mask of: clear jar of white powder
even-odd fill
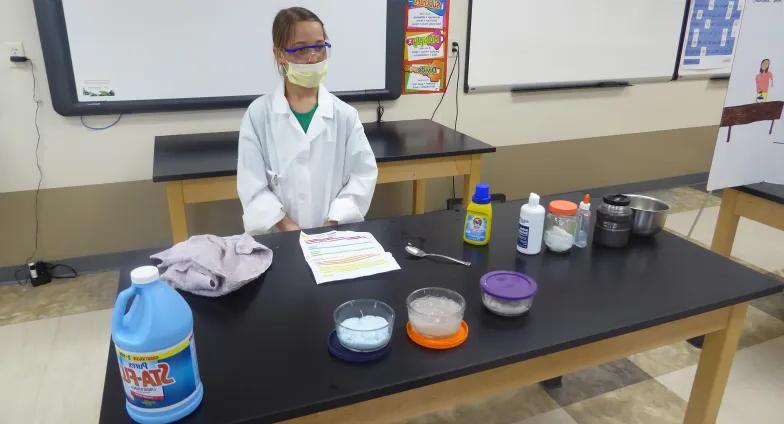
[[[574,244],[577,227],[577,204],[569,201],[561,200],[550,201],[545,222],[544,241],[549,250],[558,253],[568,252]]]

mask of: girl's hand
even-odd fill
[[[300,227],[292,220],[286,215],[276,226],[277,229],[282,232],[295,231],[299,231]]]

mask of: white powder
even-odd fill
[[[497,298],[487,293],[482,293],[483,304],[489,309],[499,315],[508,316],[515,316],[520,315],[529,310],[533,302],[533,298],[518,300],[508,300]]]
[[[439,296],[426,296],[413,300],[409,306],[409,318],[415,331],[423,336],[435,338],[452,336],[458,331],[462,319],[461,308],[459,304],[454,300]]]
[[[391,336],[391,327],[388,326],[388,321],[382,317],[367,315],[366,316],[349,318],[341,322],[337,329],[337,335],[341,344],[348,349],[358,351],[371,351],[379,349],[385,346],[388,342]]]
[[[555,252],[564,252],[569,250],[573,246],[575,239],[574,235],[560,227],[554,226],[546,231],[544,235],[544,241],[548,248]]]

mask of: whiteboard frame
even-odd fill
[[[61,116],[77,116],[145,112],[196,110],[207,109],[245,108],[259,95],[245,96],[211,97],[121,101],[97,101],[83,102],[78,100],[62,0],[34,0],[34,6],[53,108]],[[400,97],[402,90],[405,28],[406,0],[387,0],[386,72],[384,89],[376,89],[333,93],[345,101],[364,101],[393,100]]]

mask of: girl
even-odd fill
[[[242,121],[239,138],[238,177],[238,193],[243,206],[243,219],[246,232],[252,234],[266,233],[275,228],[281,232],[360,221],[368,211],[377,178],[377,165],[356,110],[327,91],[321,84],[327,73],[330,45],[322,21],[312,12],[299,6],[280,11],[274,19],[272,31],[273,53],[283,81],[274,93],[257,98],[249,107]]]
[[[773,75],[769,70],[770,60],[766,58],[761,62],[760,69],[760,73],[756,77],[757,102],[764,102],[767,100],[769,88],[772,85]]]

